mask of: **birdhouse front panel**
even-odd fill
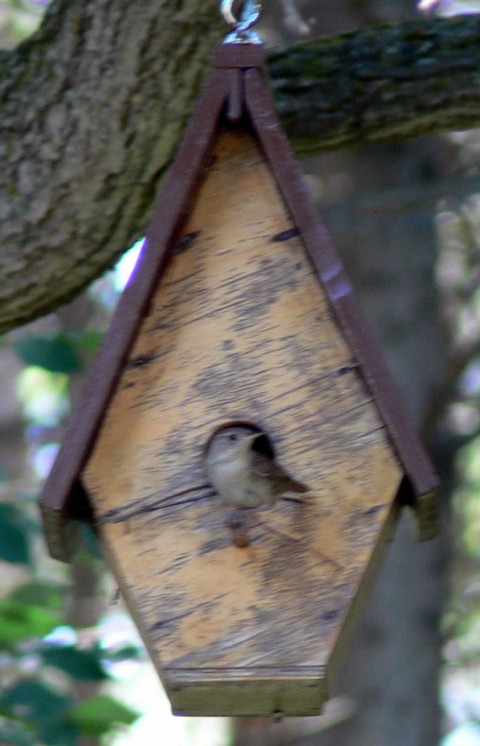
[[[362,578],[389,537],[396,511],[395,498],[403,473],[348,341],[344,338],[259,144],[246,130],[225,126],[218,138],[208,170],[195,195],[189,217],[174,242],[170,258],[128,358],[91,457],[82,477],[91,499],[102,543],[116,570],[118,582],[166,686],[175,711],[196,714],[316,714],[326,695],[326,683],[351,606],[362,590]],[[235,545],[229,523],[232,510],[207,482],[203,460],[205,445],[215,427],[236,420],[252,423],[270,436],[281,466],[310,490],[295,501],[278,500],[274,506],[244,512],[245,547]]]

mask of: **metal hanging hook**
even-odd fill
[[[234,30],[225,38],[224,43],[230,44],[237,43],[250,43],[261,44],[262,42],[259,36],[254,32],[250,30],[258,21],[261,15],[262,9],[262,3],[256,0],[245,0],[240,3],[233,0],[221,0],[221,12],[226,23]],[[241,6],[240,13],[238,19],[234,14],[234,6]]]

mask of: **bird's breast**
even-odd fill
[[[254,478],[248,463],[244,463],[240,460],[219,460],[209,465],[207,470],[210,482],[225,501],[238,507],[247,508],[254,508],[266,503],[270,502],[270,489],[267,481]]]

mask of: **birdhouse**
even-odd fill
[[[389,539],[401,504],[407,502],[415,509],[422,539],[431,534],[435,475],[382,358],[364,322],[347,277],[316,210],[275,113],[265,81],[262,49],[254,44],[226,45],[215,50],[209,77],[152,218],[136,272],[124,292],[40,500],[50,553],[58,559],[69,560],[78,521],[92,520],[110,566],[177,713],[196,715],[318,714],[348,630]],[[265,458],[273,460],[309,490],[243,512],[239,523],[232,519],[232,509],[209,481],[205,467],[205,447],[216,431],[238,422],[263,441]]]

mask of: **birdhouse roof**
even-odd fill
[[[90,371],[84,391],[73,412],[58,455],[44,489],[40,502],[51,555],[66,560],[71,542],[69,536],[71,521],[88,519],[89,510],[80,476],[91,454],[118,381],[152,297],[167,266],[170,254],[188,215],[193,198],[208,166],[212,148],[222,122],[240,119],[251,131],[261,148],[318,278],[327,295],[341,331],[354,352],[356,363],[375,402],[405,476],[405,495],[414,504],[434,490],[438,481],[428,457],[411,422],[401,397],[379,350],[364,320],[341,262],[332,245],[329,234],[312,201],[307,184],[298,167],[274,109],[263,71],[264,55],[260,46],[239,44],[221,46],[215,51],[211,71],[151,219],[139,261],[132,278],[123,293],[98,355]]]

